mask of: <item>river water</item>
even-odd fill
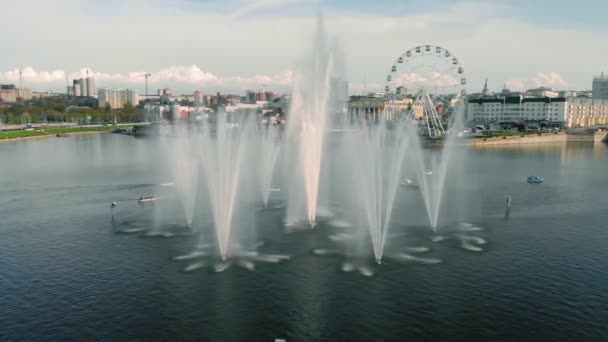
[[[405,232],[407,242],[432,248],[428,255],[444,261],[436,265],[383,263],[372,278],[340,271],[340,258],[320,258],[309,253],[314,248],[331,248],[328,236],[334,229],[320,222],[319,230],[282,234],[282,211],[262,211],[256,221],[265,228],[267,243],[263,248],[293,256],[290,261],[274,265],[258,265],[255,272],[234,268],[218,275],[207,271],[183,272],[184,264],[172,261],[171,257],[189,252],[196,242],[192,236],[157,239],[115,233],[117,227],[152,221],[155,210],[135,204],[138,195],[163,191],[157,185],[168,181],[153,142],[119,135],[103,134],[0,144],[0,340],[127,340],[272,341],[277,337],[292,341],[467,341],[580,340],[608,340],[608,212],[606,202],[608,150],[604,144],[566,144],[469,150],[456,178],[447,188],[458,194],[445,199],[445,225],[467,222],[485,229],[469,233],[487,241],[481,252],[466,251],[456,239],[432,243],[419,198],[400,190],[396,203],[395,231]],[[527,175],[543,175],[545,183],[533,185],[524,182]],[[505,216],[505,194],[512,197],[511,211]],[[119,207],[112,213],[109,203],[118,200]]]

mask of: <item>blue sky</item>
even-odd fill
[[[152,87],[171,87],[183,92],[229,90],[264,87],[288,90],[295,69],[311,46],[316,11],[322,8],[329,33],[340,48],[343,66],[353,92],[361,92],[364,82],[369,90],[382,89],[387,71],[394,59],[409,48],[423,44],[440,45],[453,51],[463,63],[471,91],[479,90],[487,76],[492,89],[499,90],[505,82],[512,88],[521,89],[542,85],[563,89],[589,89],[592,76],[608,69],[608,21],[603,17],[608,11],[608,1],[592,0],[574,1],[417,0],[364,1],[360,0],[117,0],[61,0],[50,2],[24,0],[4,3],[0,21],[9,29],[0,31],[3,47],[0,62],[0,82],[15,82],[18,67],[24,70],[26,86],[36,89],[60,89],[65,86],[65,76],[76,77],[88,69],[97,77],[99,86],[143,88],[139,73],[152,72]]]

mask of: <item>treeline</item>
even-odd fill
[[[5,124],[19,124],[48,122],[55,123],[59,122],[90,123],[119,122],[136,122],[143,120],[143,111],[141,106],[135,107],[129,104],[120,109],[113,109],[108,105],[103,108],[97,108],[97,100],[90,98],[79,98],[54,97],[50,98],[36,98],[29,101],[0,105],[0,121]]]

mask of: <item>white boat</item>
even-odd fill
[[[142,195],[138,200],[139,203],[148,202],[157,200],[157,197],[153,196],[155,195],[147,196]]]

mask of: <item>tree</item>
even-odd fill
[[[107,118],[111,118],[112,110],[112,108],[110,104],[108,103],[106,103],[104,109],[106,119]]]

